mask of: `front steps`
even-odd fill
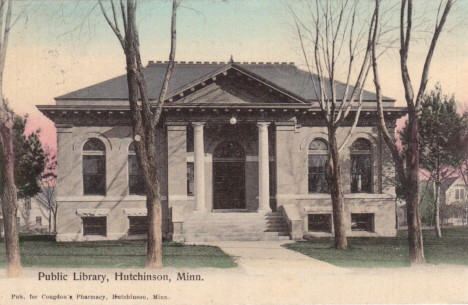
[[[198,213],[196,212],[183,222],[183,234],[185,242],[201,242],[224,241],[274,241],[289,240],[288,226],[283,219],[281,214],[276,212],[254,212],[250,213],[246,212],[214,213]]]

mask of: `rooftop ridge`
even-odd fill
[[[175,64],[182,65],[224,65],[229,64],[229,62],[203,61],[175,61]],[[240,62],[236,61],[235,64],[248,65],[263,65],[267,66],[272,65],[289,65],[293,66],[296,64],[293,62]],[[167,64],[170,62],[168,61],[155,61],[151,60],[148,62],[148,66],[154,66],[158,65]]]

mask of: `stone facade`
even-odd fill
[[[309,144],[316,139],[327,140],[327,132],[316,103],[295,93],[297,80],[291,76],[290,86],[283,79],[289,80],[287,75],[274,76],[276,69],[287,73],[291,67],[256,66],[251,69],[243,65],[229,64],[214,67],[212,72],[200,77],[198,69],[207,65],[178,66],[173,77],[180,86],[174,85],[168,97],[157,133],[158,149],[157,153],[163,212],[162,226],[165,237],[178,241],[301,239],[305,236],[333,236],[330,194],[309,192]],[[58,136],[58,197],[59,207],[57,241],[111,240],[145,238],[142,234],[131,234],[130,217],[146,216],[145,195],[133,195],[129,193],[129,147],[132,142],[132,132],[125,97],[103,96],[109,92],[109,81],[56,99],[57,106],[37,106],[40,110],[56,123]],[[348,228],[348,236],[392,236],[396,235],[394,173],[390,154],[379,132],[373,101],[366,101],[360,122],[340,152],[345,203],[345,220]],[[89,139],[98,139],[104,144],[105,176],[105,195],[84,195],[83,147]],[[363,140],[370,145],[369,156],[370,180],[366,192],[351,192],[351,147],[356,140]],[[105,217],[105,234],[89,234],[84,231],[84,218]],[[385,105],[390,125],[394,126],[395,120],[405,111],[394,107],[394,100],[386,100]],[[353,121],[346,121],[338,131],[338,144],[343,143]],[[126,85],[122,82],[114,86]]]

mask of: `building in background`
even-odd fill
[[[458,177],[454,177],[446,180],[441,186],[441,210],[442,222],[444,225],[455,226],[462,226],[468,224],[468,201],[467,203],[468,195],[468,188],[465,183],[463,179]]]
[[[49,216],[46,199],[42,193],[40,193],[35,196],[31,198],[22,199],[18,199],[17,221],[18,228],[20,233],[41,234],[49,234]],[[2,213],[0,210],[0,237],[4,237],[3,218]]]

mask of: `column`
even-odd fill
[[[181,205],[182,206],[187,204],[187,188],[185,182],[185,177],[187,169],[186,144],[186,126],[178,122],[166,122],[167,126],[167,160],[168,194],[169,206],[172,207]]]
[[[259,144],[258,150],[259,152],[258,158],[259,166],[259,206],[258,210],[270,210],[269,185],[269,171],[268,132],[268,127],[269,123],[265,122],[261,122],[257,124],[258,128]]]
[[[203,122],[196,122],[192,124],[194,128],[194,172],[195,178],[194,184],[195,210],[200,211],[205,211],[205,176],[204,171],[205,163],[204,140],[203,130],[204,124]]]

